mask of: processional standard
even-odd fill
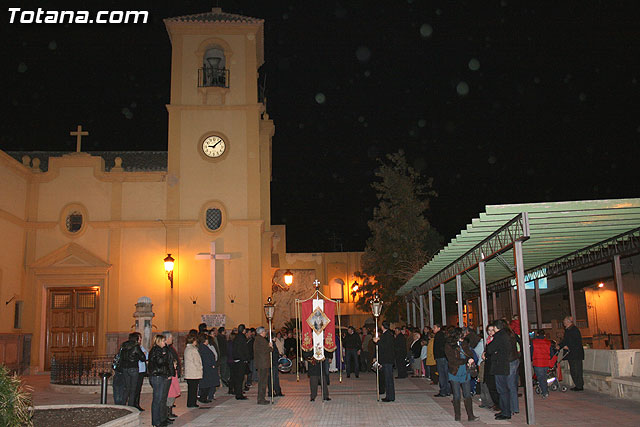
[[[297,381],[299,381],[299,367],[303,352],[313,351],[313,359],[320,362],[325,360],[324,352],[335,352],[337,348],[336,343],[336,329],[335,321],[337,313],[338,330],[337,335],[340,348],[337,361],[339,374],[339,381],[342,382],[342,347],[340,305],[340,301],[329,298],[319,290],[320,282],[316,279],[313,283],[316,289],[309,298],[303,300],[295,299],[297,336],[297,355],[296,371]],[[320,376],[324,375],[322,368]]]

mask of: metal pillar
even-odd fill
[[[542,318],[541,303],[540,298],[539,283],[539,279],[535,279],[534,282],[535,291],[536,307],[536,318],[537,328],[538,330],[542,328]]]
[[[421,334],[424,329],[425,325],[424,318],[424,295],[421,294],[419,298],[420,319],[420,322]]]
[[[486,332],[489,321],[488,320],[488,311],[486,282],[485,269],[485,262],[481,261],[478,265],[479,276],[480,296],[480,300],[482,323],[482,329],[484,333],[483,336],[487,336]]]
[[[406,301],[406,323],[409,324],[410,322],[410,304],[408,298]]]
[[[629,340],[627,320],[624,296],[624,290],[621,270],[620,259],[620,255],[614,255],[613,260],[614,279],[616,286],[621,330],[623,349],[629,349]]]
[[[435,327],[434,326],[434,321],[433,302],[433,291],[429,289],[428,293],[429,311],[429,323],[431,328]]]
[[[514,263],[516,267],[516,277],[519,302],[522,346],[522,359],[524,363],[525,391],[525,400],[526,406],[527,424],[535,424],[534,395],[532,380],[533,371],[532,367],[530,346],[529,333],[529,327],[524,274],[524,268],[522,248],[522,241],[519,240],[514,242]]]
[[[572,270],[567,270],[566,274],[569,297],[570,309],[570,314],[574,322],[577,320],[576,318],[575,297],[574,292],[573,279]]]
[[[441,308],[442,326],[446,326],[446,304],[445,291],[445,287],[444,283],[440,283],[441,304]]]
[[[412,326],[415,328],[417,325],[416,309],[416,305],[415,298],[412,302]]]
[[[462,298],[463,297],[462,292],[462,281],[460,275],[456,275],[456,281],[457,299],[458,321],[458,327],[464,327],[463,306],[465,302]],[[467,308],[467,315],[469,312]]]
[[[517,314],[519,313],[518,306],[518,304],[516,294],[516,290],[514,287],[510,287],[511,305],[511,313],[512,317]]]
[[[495,320],[499,318],[497,312],[497,292],[493,292],[492,294],[493,310],[493,320]],[[485,332],[486,334],[486,331]]]

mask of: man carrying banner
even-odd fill
[[[317,395],[317,385],[322,383],[323,401],[329,401],[328,388],[328,365],[337,347],[335,340],[335,324],[336,302],[328,299],[315,298],[300,303],[300,318],[302,326],[301,346],[303,358],[307,361],[310,384],[310,400],[314,401]]]
[[[308,371],[310,390],[310,401],[312,402],[316,400],[318,385],[322,383],[322,401],[330,401],[327,380],[326,369],[328,368],[329,360],[331,357],[331,353],[324,351],[324,358],[321,362],[314,358],[314,351],[306,351],[302,354],[308,364]]]

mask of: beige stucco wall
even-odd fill
[[[122,219],[127,220],[153,220],[166,218],[166,184],[163,182],[124,182],[122,185]]]
[[[0,152],[0,182],[2,186],[0,193],[0,234],[5,249],[0,261],[0,332],[14,332],[14,315],[15,301],[24,299],[21,292],[24,266],[24,245],[26,233],[25,225],[26,213],[26,203],[28,188],[28,174],[27,169],[4,153]],[[4,303],[15,297],[8,305]]]

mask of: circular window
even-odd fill
[[[83,205],[76,203],[65,205],[61,212],[59,226],[61,231],[69,237],[77,237],[83,234],[87,227],[88,217],[87,209]]]
[[[72,233],[76,233],[80,231],[82,227],[83,222],[83,218],[82,213],[77,211],[73,211],[67,215],[66,220],[66,228],[68,232]]]
[[[207,228],[212,231],[217,231],[221,227],[222,223],[222,213],[220,209],[216,208],[208,208],[206,211],[206,217],[205,219]]]
[[[224,206],[221,202],[213,200],[205,203],[201,209],[201,213],[200,215],[202,228],[209,233],[218,233],[226,226],[226,210]]]

